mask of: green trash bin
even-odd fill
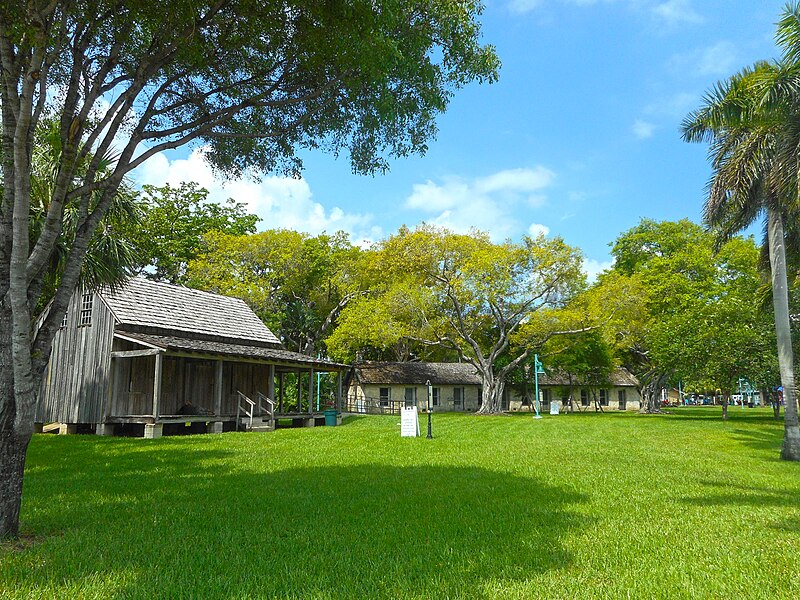
[[[337,411],[333,409],[324,411],[325,421],[326,426],[337,426]]]

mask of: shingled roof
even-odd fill
[[[611,373],[609,380],[609,384],[616,387],[639,387],[639,382],[636,377],[623,367],[619,367]],[[570,380],[568,374],[561,372],[548,372],[539,376],[539,384],[543,386],[566,386],[570,385]],[[573,379],[571,385],[579,388],[582,384],[579,380]]]
[[[437,363],[415,362],[365,362],[354,365],[355,377],[362,384],[411,385],[425,385],[428,380],[434,385],[481,385],[481,379],[473,366],[467,363]]]
[[[343,364],[335,363],[280,348],[248,345],[175,336],[171,336],[137,333],[131,333],[126,331],[122,333],[125,339],[135,340],[156,348],[176,352],[196,353],[206,355],[213,355],[232,356],[281,363],[288,363],[323,369],[345,370],[347,366]]]
[[[120,330],[143,333],[172,334],[185,338],[188,334],[195,338],[224,340],[239,344],[280,348],[280,341],[242,300],[165,283],[138,278],[132,278],[117,290],[101,292],[101,297],[113,314]]]

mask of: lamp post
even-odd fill
[[[538,354],[534,354],[535,391],[534,408],[536,413],[534,417],[536,419],[540,419],[542,418],[539,412],[539,374],[544,372],[542,363],[538,360]]]
[[[430,380],[426,380],[426,384],[428,392],[428,399],[427,414],[428,420],[427,435],[427,439],[432,439],[432,422],[431,418],[432,402],[432,386]]]

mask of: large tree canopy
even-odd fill
[[[219,231],[207,234],[203,241],[206,251],[190,261],[186,281],[191,287],[242,298],[279,337],[288,349],[310,355],[317,355],[343,307],[365,290],[367,285],[360,266],[364,258],[358,248],[351,245],[346,234],[312,236],[289,230],[270,230],[252,235],[230,235]]]
[[[620,308],[619,313],[611,315],[605,329],[626,365],[637,373],[644,382],[643,394],[653,410],[657,407],[658,393],[662,387],[683,382],[684,387],[701,391],[720,389],[727,396],[735,390],[740,376],[765,387],[776,382],[777,369],[772,320],[763,310],[760,292],[762,282],[758,267],[759,250],[751,239],[734,238],[715,249],[715,235],[688,221],[660,222],[644,219],[635,227],[619,236],[613,246],[614,268],[600,278],[592,293],[601,297],[622,296],[625,290],[635,290],[636,304],[624,304],[614,299],[613,305]]]
[[[553,327],[539,327],[538,313],[543,309],[561,306],[584,282],[580,253],[559,239],[525,238],[519,243],[492,243],[486,235],[477,231],[464,235],[424,225],[412,231],[404,228],[380,244],[373,265],[382,275],[382,282],[344,309],[338,327],[328,340],[328,347],[334,357],[352,360],[355,351],[365,346],[382,348],[409,344],[436,347],[450,352],[452,356],[475,366],[483,381],[480,413],[499,413],[507,375],[527,359],[544,337],[553,333]]]
[[[6,0],[0,4],[0,90],[3,197],[0,207],[0,470],[0,538],[16,535],[24,458],[32,430],[36,393],[54,335],[78,278],[87,247],[116,194],[124,176],[156,153],[192,143],[204,145],[206,158],[219,173],[236,175],[276,170],[297,175],[302,166],[297,150],[313,148],[348,154],[355,172],[372,174],[387,168],[389,158],[425,151],[427,142],[435,133],[435,116],[445,109],[454,90],[474,80],[491,81],[497,77],[498,61],[493,49],[480,43],[479,2],[471,0],[404,0],[332,2],[325,0],[214,0],[205,3],[183,0],[160,3],[137,0]],[[47,116],[57,118],[60,154],[42,228],[30,240],[31,164],[37,126]],[[34,335],[32,313],[63,227],[65,206],[77,205],[74,238],[49,310]],[[101,169],[101,162],[113,149],[116,162]]]

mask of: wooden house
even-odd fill
[[[291,418],[310,426],[319,416],[315,400],[316,373],[322,372],[338,374],[337,403],[341,403],[342,375],[347,367],[285,350],[277,338],[242,300],[134,277],[119,289],[75,293],[63,322],[54,339],[50,362],[41,385],[36,415],[36,424],[59,422],[65,432],[93,427],[99,435],[142,431],[146,437],[159,437],[165,429],[190,426],[217,432],[239,427],[242,420],[250,428],[272,428],[276,418]],[[292,381],[292,398],[285,398],[286,378]]]
[[[619,367],[613,371],[607,383],[603,385],[589,385],[566,373],[546,373],[539,376],[539,386],[541,410],[548,412],[552,403],[556,403],[565,409],[571,405],[573,410],[624,410],[639,411],[641,406],[640,383],[626,368]],[[534,395],[534,385],[528,385],[528,394],[511,395],[508,405],[511,411],[533,410],[531,403]]]
[[[361,413],[398,413],[402,406],[415,406],[426,410],[428,401],[428,381],[431,386],[433,410],[446,411],[476,411],[480,405],[481,379],[473,366],[465,363],[383,362],[363,362],[355,365],[347,376],[346,410]]]

